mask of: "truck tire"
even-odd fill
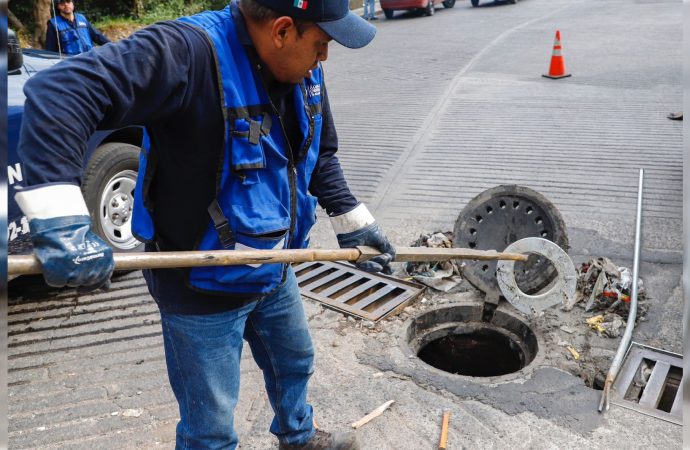
[[[477,7],[479,4],[479,0],[471,0],[471,3],[473,7]]]
[[[445,0],[441,3],[445,6],[444,7],[449,9],[454,7],[456,0]]]
[[[428,2],[425,8],[424,9],[424,15],[427,16],[433,16],[435,12],[434,2],[433,1],[435,0],[428,0]]]
[[[392,19],[394,15],[394,10],[390,9],[383,9],[384,14],[387,20],[388,19]]]
[[[106,241],[108,245],[112,247],[114,252],[128,252],[143,251],[143,244],[134,237],[131,230],[131,225],[133,202],[133,196],[139,163],[140,148],[127,143],[112,142],[103,144],[95,150],[88,164],[82,185],[82,190],[92,221],[92,230]]]

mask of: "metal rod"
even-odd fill
[[[629,347],[636,319],[638,290],[640,246],[641,240],[641,226],[643,187],[644,170],[640,168],[639,175],[636,222],[635,233],[635,239],[632,281],[632,289],[630,301],[630,308],[624,334],[620,342],[613,361],[606,378],[601,400],[598,409],[600,413],[603,410],[609,410],[610,402],[610,390],[616,378],[624,357]]]
[[[380,254],[379,250],[369,247],[359,247],[346,249],[303,249],[257,250],[246,251],[242,250],[194,251],[133,253],[119,253],[114,255],[115,270],[134,270],[145,269],[214,266],[278,263],[287,263],[321,261],[364,261]],[[395,261],[443,261],[457,259],[496,260],[505,259],[519,261],[527,261],[528,255],[516,253],[501,253],[494,250],[480,250],[456,248],[397,247]],[[38,260],[32,255],[10,255],[8,259],[8,276],[16,276],[42,273],[42,269]]]

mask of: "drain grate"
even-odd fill
[[[350,265],[332,262],[307,262],[294,265],[294,269],[301,294],[343,312],[373,321],[377,321],[389,315],[398,313],[408,304],[422,293],[424,288],[417,285],[384,275],[365,272],[357,269]]]
[[[614,385],[614,395],[611,403],[677,424],[682,425],[682,414],[683,392],[682,388],[683,368],[682,355],[665,351],[633,342]]]

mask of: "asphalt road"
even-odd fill
[[[404,15],[377,23],[378,35],[372,44],[356,52],[334,47],[325,69],[342,148],[341,158],[354,191],[372,207],[381,222],[395,224],[420,213],[441,225],[452,224],[463,206],[480,191],[501,184],[522,184],[545,194],[560,210],[571,227],[591,228],[606,238],[629,243],[634,224],[638,167],[646,170],[644,206],[645,246],[658,250],[680,249],[682,221],[682,122],[667,120],[667,113],[681,110],[681,50],[671,37],[680,32],[679,1],[549,1],[527,0],[515,5],[488,2],[472,9],[466,1],[449,10],[441,7],[432,18]],[[547,71],[556,29],[561,31],[566,67],[573,77],[554,81],[540,76]]]
[[[682,122],[669,121],[665,115],[681,110],[681,2],[664,0],[522,0],[516,5],[486,2],[476,8],[460,0],[453,9],[439,8],[431,18],[400,13],[392,20],[377,20],[378,35],[370,46],[352,51],[333,44],[326,67],[326,80],[340,140],[340,158],[352,189],[370,208],[398,245],[407,245],[422,232],[451,228],[461,208],[479,192],[500,184],[522,184],[543,193],[561,210],[570,233],[571,255],[577,262],[591,255],[614,257],[622,265],[631,266],[638,168],[645,168],[643,276],[654,298],[649,320],[640,326],[637,340],[680,352],[681,306]],[[509,384],[495,390],[469,383],[447,386],[410,370],[397,344],[405,322],[393,319],[370,329],[305,300],[319,357],[311,393],[322,426],[340,430],[390,398],[398,401],[390,411],[359,431],[365,449],[433,448],[438,443],[439,407],[453,411],[449,448],[672,448],[680,443],[680,427],[614,408],[605,419],[592,413],[598,395],[569,374],[542,367],[520,391],[528,399],[523,403]],[[158,315],[141,276],[134,273],[116,279],[110,292],[91,295],[17,288],[10,292],[9,326],[10,448],[172,448],[177,408],[167,383]],[[235,423],[246,449],[271,449],[274,441],[267,431],[271,416],[258,369],[245,351],[242,394]],[[566,67],[573,77],[560,80],[545,80],[556,28],[562,33]],[[327,220],[318,221],[311,244],[324,247],[335,245]],[[456,296],[432,296],[427,306],[436,302],[477,301],[476,291]],[[597,344],[609,358],[615,341]],[[560,353],[544,357],[548,363],[565,358]]]

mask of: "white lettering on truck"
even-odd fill
[[[16,182],[22,182],[23,178],[21,164],[17,163],[13,166],[8,166],[8,185],[12,185]]]

